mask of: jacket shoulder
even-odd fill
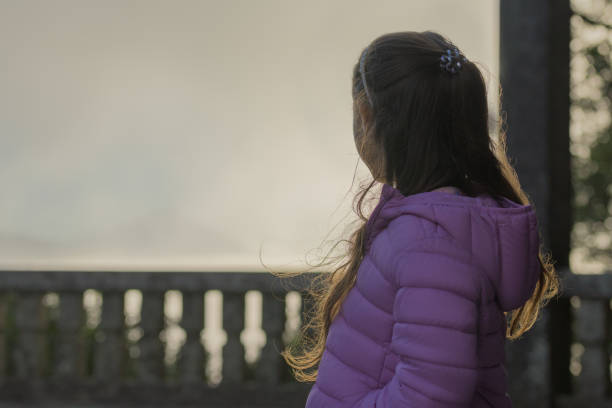
[[[417,244],[426,237],[422,219],[415,215],[405,214],[395,218],[380,231],[374,238],[368,250],[369,255],[374,259],[375,264],[382,266],[389,263],[394,255],[403,250]]]
[[[481,286],[478,282],[483,277],[481,267],[476,263],[470,251],[463,247],[432,220],[413,214],[402,214],[390,222],[378,235],[374,240],[370,252],[370,256],[389,281],[401,287],[407,271],[406,265],[422,262],[431,259],[430,263],[435,262],[437,270],[445,269],[444,273],[450,273],[454,270],[463,272],[472,285]],[[414,277],[418,280],[426,279],[422,275],[425,271],[421,270]],[[439,267],[446,264],[445,268]]]
[[[410,249],[417,248],[425,241],[437,238],[444,238],[436,226],[436,223],[429,219],[416,214],[402,214],[390,221],[386,226],[374,239],[372,245],[372,252],[380,251],[381,246],[389,247],[389,254],[396,254]]]

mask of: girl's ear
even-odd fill
[[[364,126],[365,124],[366,123],[371,123],[372,119],[372,111],[369,105],[365,99],[362,103],[357,103],[358,112],[362,122]]]
[[[385,182],[384,177],[385,160],[384,159],[384,150],[380,144],[375,139],[370,128],[372,127],[372,122],[368,119],[371,114],[371,110],[357,103],[354,107],[353,127],[355,146],[361,159],[369,169],[374,179],[381,182]]]
[[[371,123],[371,117],[372,111],[365,105],[367,104],[362,101],[353,100],[353,132],[356,143],[358,142],[361,143],[361,139],[363,139],[367,132],[367,124]]]
[[[365,112],[361,103],[354,101],[353,108],[353,134],[354,138],[355,146],[363,161],[364,157],[366,146],[366,121],[364,118]]]

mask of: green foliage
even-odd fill
[[[612,6],[609,2],[584,2],[572,0],[573,16],[571,20],[572,37],[571,48],[571,122],[572,182],[575,194],[574,211],[574,226],[572,247],[584,249],[586,258],[609,265],[612,260],[609,241],[612,237],[612,121],[610,115],[612,104],[612,88],[611,49],[612,27],[603,21],[591,16],[611,16]]]

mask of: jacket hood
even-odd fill
[[[380,199],[367,222],[366,229],[367,238],[366,250],[377,233],[381,231],[395,218],[405,214],[410,214],[428,220],[454,238],[455,242],[470,253],[473,260],[483,268],[493,286],[501,309],[506,312],[520,307],[531,297],[540,275],[540,265],[538,256],[540,243],[536,213],[532,205],[523,205],[503,197],[497,200],[487,194],[474,197],[459,195],[442,191],[428,191],[405,196],[397,189],[387,183],[383,183]]]

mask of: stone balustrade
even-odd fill
[[[285,300],[290,291],[302,292],[310,275],[281,279],[265,273],[187,272],[131,272],[1,271],[0,276],[0,371],[1,383],[0,400],[25,401],[35,402],[45,400],[93,402],[130,401],[152,403],[198,403],[202,406],[245,406],[245,401],[254,406],[303,406],[310,385],[291,381],[288,368],[279,353],[284,346],[283,335],[287,318]],[[222,324],[226,339],[222,353],[222,381],[212,385],[205,373],[206,353],[201,338],[205,320],[204,294],[212,290],[222,292]],[[186,334],[176,364],[176,375],[171,377],[164,362],[165,347],[160,335],[165,328],[164,295],[169,290],[181,291],[182,299],[182,316],[179,324]],[[261,292],[261,329],[266,333],[266,340],[250,379],[246,378],[245,349],[240,337],[244,329],[246,291]],[[134,289],[141,291],[140,320],[138,324],[140,335],[135,344],[136,355],[132,356],[126,349],[125,292]],[[99,321],[94,330],[96,339],[87,347],[84,334],[85,311],[83,305],[83,293],[92,288],[101,294],[102,304]],[[52,331],[50,327],[49,310],[44,306],[43,297],[50,293],[56,294],[59,300]],[[53,351],[53,359],[49,359],[49,350]]]
[[[25,402],[71,402],[87,404],[121,402],[153,405],[193,403],[203,407],[247,406],[258,407],[303,407],[310,384],[301,384],[292,380],[288,368],[279,353],[287,341],[287,297],[290,292],[302,293],[313,273],[281,280],[267,273],[231,272],[144,272],[0,271],[0,401]],[[612,296],[612,274],[598,275],[569,275],[563,281],[562,299],[570,299],[572,322],[572,360],[569,369],[572,379],[572,393],[553,396],[556,407],[609,406],[608,391],[610,384],[610,300]],[[209,354],[201,340],[205,323],[205,294],[212,290],[222,293],[221,322],[226,339],[222,349],[221,381],[212,383],[205,370]],[[245,357],[245,345],[241,335],[245,329],[245,297],[250,290],[261,293],[261,324],[266,340],[255,363],[248,365]],[[182,296],[182,315],[178,323],[185,334],[173,370],[169,372],[162,333],[167,325],[165,293],[178,290]],[[127,333],[125,293],[135,289],[141,292],[140,319],[136,325],[139,335],[130,347]],[[103,301],[98,321],[94,327],[87,326],[83,297],[87,290],[96,290]],[[58,301],[53,313],[43,300],[52,293]],[[301,310],[308,310],[310,302],[304,295]]]

